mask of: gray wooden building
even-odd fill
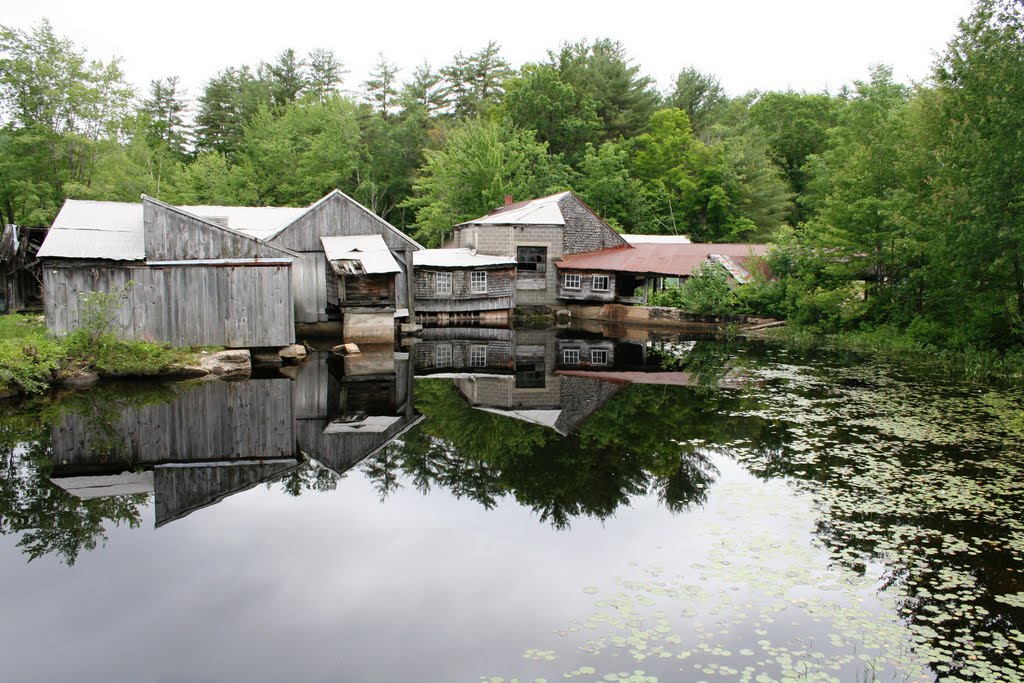
[[[393,319],[413,313],[412,253],[421,246],[345,195],[335,191],[306,208],[268,207],[172,206],[145,196],[140,204],[67,200],[38,253],[42,261],[47,325],[51,332],[64,335],[78,327],[83,295],[93,292],[113,292],[130,282],[114,331],[127,338],[170,342],[177,345],[201,344],[234,347],[272,347],[294,343],[296,323],[320,323],[344,318],[337,297],[338,277],[328,261],[322,238],[373,236],[383,244],[396,271],[391,274],[393,293],[386,328],[393,330]]]

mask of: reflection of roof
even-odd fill
[[[476,406],[480,410],[512,418],[550,428],[555,429],[559,418],[562,414],[562,410],[526,410],[504,409],[490,407]]]
[[[648,243],[675,244],[688,244],[692,242],[686,235],[659,235],[637,234],[621,234],[621,237],[627,242],[631,244]]]
[[[571,193],[566,191],[556,194],[528,201],[514,203],[507,206],[501,207],[482,217],[462,223],[461,225],[493,224],[500,225],[565,225],[565,220],[558,203]]]
[[[496,266],[515,266],[517,262],[514,258],[478,254],[473,250],[462,248],[456,249],[429,249],[413,252],[413,262],[415,267],[466,268]]]
[[[323,430],[323,434],[364,433],[384,433],[403,418],[396,416],[363,416],[362,419],[349,421],[339,420],[329,422]]]
[[[712,255],[723,255],[742,265],[751,254],[764,255],[768,249],[768,245],[742,244],[687,244],[639,243],[626,247],[619,247],[593,252],[563,256],[555,265],[562,270],[585,270],[653,274],[671,276],[689,276]]]
[[[328,260],[332,262],[342,262],[341,266],[347,274],[375,274],[398,273],[402,271],[388,248],[381,235],[361,235],[359,236],[337,236],[320,238]]]
[[[124,472],[112,475],[98,475],[51,478],[51,481],[69,493],[81,499],[86,500],[111,496],[129,495],[143,493],[151,493],[154,489],[153,472],[148,470],[143,472]]]

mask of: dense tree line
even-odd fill
[[[285,51],[268,63],[225,67],[190,101],[173,75],[154,81],[140,97],[125,80],[118,62],[93,62],[45,22],[27,31],[5,26],[0,33],[0,92],[6,123],[0,131],[0,217],[4,222],[47,224],[66,197],[135,201],[142,192],[179,204],[303,205],[338,187],[431,247],[445,242],[453,224],[488,212],[507,194],[527,198],[571,188],[616,227],[634,232],[687,234],[696,241],[774,241],[771,269],[777,276],[745,292],[746,307],[836,329],[893,324],[933,343],[1006,347],[1018,343],[1024,311],[1020,174],[1024,168],[1020,122],[1024,117],[1024,5],[1020,0],[979,0],[925,83],[911,87],[895,82],[890,68],[881,65],[837,93],[753,92],[731,97],[715,77],[684,65],[668,91],[661,93],[616,40],[564,43],[540,61],[512,67],[494,42],[437,69],[425,63],[404,71],[382,54],[364,83],[348,84],[343,63],[329,50]]]

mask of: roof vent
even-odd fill
[[[221,227],[228,228],[229,226],[229,216],[202,216],[204,219]]]

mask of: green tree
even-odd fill
[[[292,206],[307,204],[318,199],[334,188],[350,189],[359,158],[359,133],[355,106],[351,101],[336,96],[323,103],[306,100],[287,106],[275,113],[268,108],[261,109],[246,126],[239,163],[247,183],[253,188],[260,204]]]
[[[447,92],[442,75],[432,70],[428,62],[424,62],[414,69],[412,80],[403,85],[399,98],[399,103],[404,112],[408,112],[414,109],[420,109],[427,117],[431,117],[445,108],[447,100]]]
[[[16,149],[42,154],[42,161],[5,163],[3,172],[13,184],[0,190],[7,221],[24,223],[29,216],[17,213],[19,206],[25,207],[34,221],[49,222],[54,215],[49,211],[62,202],[66,183],[89,184],[98,161],[118,147],[117,138],[130,111],[134,91],[125,81],[118,59],[110,62],[91,61],[70,41],[55,35],[50,24],[45,20],[28,32],[0,26],[0,106],[8,117],[3,143],[7,152]],[[19,176],[8,175],[16,169]]]
[[[765,92],[749,109],[750,118],[763,132],[773,160],[784,173],[793,192],[802,197],[808,191],[808,177],[805,165],[810,156],[824,152],[828,143],[827,132],[837,124],[837,117],[842,106],[841,101],[824,94],[810,94],[791,92]],[[810,216],[810,209],[797,204],[790,218],[794,225]]]
[[[308,73],[305,92],[321,103],[326,102],[331,96],[336,95],[347,71],[342,63],[336,57],[333,52],[327,49],[318,48],[310,51],[307,62]]]
[[[597,147],[588,144],[578,167],[578,176],[574,182],[574,189],[583,200],[611,225],[629,232],[650,232],[652,228],[650,208],[645,197],[643,183],[631,174],[632,163],[625,144],[613,142],[606,142]]]
[[[937,151],[941,165],[934,182],[937,212],[931,218],[942,228],[933,267],[939,284],[935,311],[947,326],[954,321],[971,330],[975,337],[964,342],[1005,347],[1015,340],[1018,344],[1024,331],[1024,180],[1024,140],[1020,123],[1024,118],[1024,4],[1014,0],[978,0],[971,15],[961,22],[958,33],[936,69],[941,97],[940,119],[946,123]]]
[[[659,103],[660,97],[653,87],[652,78],[640,75],[639,66],[631,65],[623,44],[604,37],[589,44],[583,41],[564,44],[558,52],[549,52],[549,61],[558,72],[562,82],[571,86],[582,96],[588,96],[594,101],[597,115],[603,125],[602,140],[613,140],[619,137],[633,137],[642,131]]]
[[[261,63],[257,72],[261,80],[265,83],[271,99],[272,104],[276,107],[282,107],[295,103],[306,90],[309,85],[306,62],[298,57],[294,49],[288,48],[281,53],[273,63]]]
[[[533,129],[539,141],[547,143],[551,154],[562,154],[570,164],[575,165],[583,155],[587,144],[597,143],[601,134],[601,123],[597,116],[595,101],[561,80],[558,71],[550,65],[527,64],[523,67],[517,77],[511,78],[506,83],[507,92],[503,104],[503,111],[514,126],[526,130]]]
[[[718,78],[712,75],[703,73],[691,66],[683,69],[677,76],[672,90],[665,99],[665,104],[672,108],[680,109],[686,112],[696,135],[707,141],[706,134],[724,113],[728,100]]]
[[[441,69],[441,74],[445,80],[448,99],[449,113],[457,117],[469,116],[481,113],[500,102],[504,94],[504,82],[512,73],[509,63],[500,55],[500,44],[490,40],[485,46],[475,53],[467,56],[460,51],[454,58],[452,64]]]
[[[179,79],[176,75],[151,81],[149,95],[141,104],[138,111],[145,116],[147,124],[145,132],[150,142],[164,147],[179,160],[185,159],[188,153],[189,135],[188,128],[185,124],[183,115],[188,108],[183,93],[179,92]]]
[[[416,238],[429,246],[440,246],[455,224],[486,214],[501,204],[506,193],[521,197],[538,197],[568,188],[569,172],[559,157],[548,154],[544,145],[537,142],[532,132],[510,129],[497,122],[475,117],[456,125],[446,133],[443,148],[425,151],[426,159],[414,183],[415,194],[404,204],[416,212]]]
[[[383,116],[387,117],[398,95],[397,82],[398,69],[396,65],[388,60],[383,53],[379,53],[378,60],[370,72],[370,79],[363,83],[366,93],[367,99]]]
[[[829,132],[829,148],[808,163],[812,173],[810,189],[821,197],[818,211],[805,225],[805,241],[824,261],[816,286],[840,290],[846,294],[852,280],[867,280],[871,314],[880,320],[892,314],[892,306],[898,300],[908,265],[908,257],[917,253],[918,248],[908,231],[897,195],[907,185],[907,177],[901,172],[900,155],[904,145],[909,88],[893,81],[891,67],[877,66],[872,71],[870,80],[856,82],[849,102],[839,116],[838,125]]]

